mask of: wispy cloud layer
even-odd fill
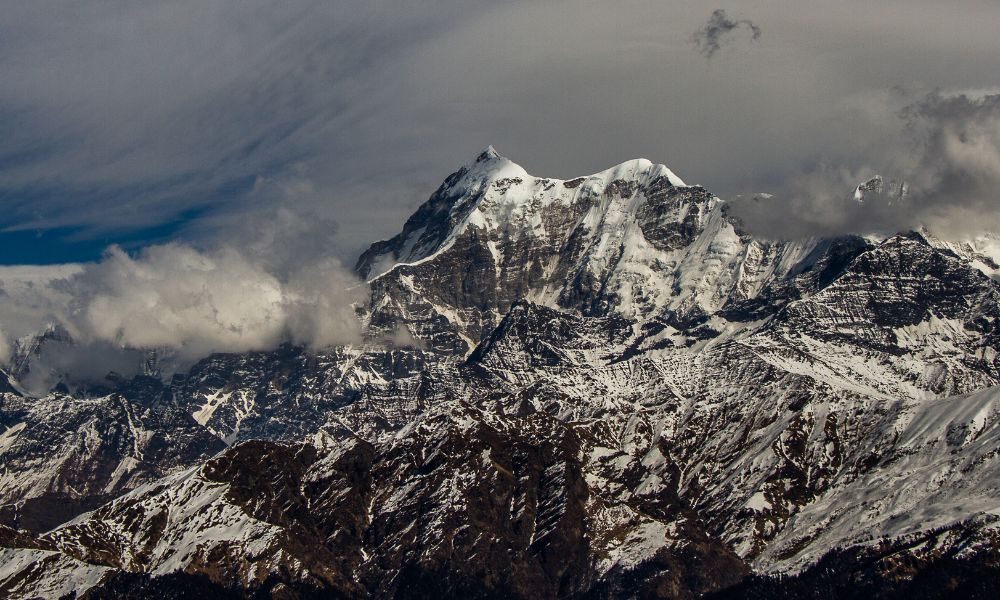
[[[350,191],[378,173],[370,166],[379,145],[379,128],[394,125],[382,120],[393,95],[393,70],[419,46],[483,12],[483,3],[473,2],[456,11],[458,3],[437,1],[408,9],[361,2],[296,0],[287,3],[173,0],[125,5],[101,2],[59,3],[43,1],[9,6],[0,29],[0,73],[8,83],[0,91],[0,191],[4,209],[3,226],[9,230],[63,227],[83,229],[78,235],[100,235],[110,231],[154,226],[192,213],[223,212],[239,207],[258,177],[281,177],[306,169],[340,183],[329,200],[347,205]]]
[[[168,0],[154,3],[56,2],[42,1],[8,5],[0,30],[0,198],[0,227],[24,231],[62,226],[84,238],[165,225],[199,245],[275,199],[261,194],[260,182],[307,182],[291,203],[293,210],[342,225],[330,248],[347,263],[370,240],[388,236],[447,173],[489,142],[536,174],[573,178],[638,155],[669,164],[679,174],[724,196],[747,191],[773,191],[823,163],[836,170],[861,170],[859,146],[872,136],[858,101],[894,88],[960,90],[1000,83],[1000,63],[981,60],[1000,51],[992,25],[1000,19],[1000,4],[968,1],[957,7],[924,1],[757,4],[722,5],[707,23],[704,3],[631,0],[605,5],[556,1],[497,3],[436,0],[411,7],[350,1]],[[728,37],[747,39],[764,30],[751,53],[717,54]],[[692,31],[701,31],[701,50],[715,56],[709,63],[690,46]]]

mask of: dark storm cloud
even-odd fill
[[[720,8],[713,11],[706,24],[692,36],[692,41],[696,47],[706,58],[711,59],[720,49],[726,38],[732,33],[740,29],[744,29],[749,33],[751,41],[761,38],[761,29],[749,19],[733,19],[728,16],[725,10]]]

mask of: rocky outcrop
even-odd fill
[[[746,569],[741,560],[702,531],[696,514],[684,508],[671,488],[629,499],[609,495],[592,479],[601,464],[588,459],[600,448],[598,438],[542,413],[502,417],[463,404],[420,418],[379,448],[357,439],[330,449],[267,442],[247,442],[230,449],[199,468],[136,490],[89,514],[87,518],[36,537],[8,540],[23,555],[44,548],[84,564],[107,567],[106,577],[89,593],[98,597],[103,586],[114,590],[116,571],[157,577],[179,570],[225,588],[274,591],[278,587],[335,597],[416,597],[445,596],[547,598],[608,594],[692,596],[738,581]],[[7,593],[31,586],[30,575],[23,575]]]

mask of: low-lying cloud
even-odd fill
[[[148,350],[156,350],[167,373],[214,352],[239,352],[271,349],[286,341],[313,349],[359,342],[363,339],[356,308],[367,300],[367,286],[335,258],[323,255],[321,244],[331,224],[309,220],[281,208],[271,214],[266,225],[261,215],[233,237],[249,236],[242,245],[226,239],[205,250],[179,243],[150,246],[133,255],[113,245],[102,260],[60,273],[45,275],[50,268],[39,268],[37,277],[22,278],[11,301],[0,307],[0,321],[7,329],[4,336],[5,360],[10,360],[17,337],[39,332],[53,324],[69,335],[71,343],[57,341],[46,344],[31,361],[31,375],[22,382],[34,391],[44,391],[58,379],[74,381],[100,380],[111,370],[127,376],[138,373]]]
[[[853,166],[834,166],[827,162],[786,180],[773,197],[740,198],[732,202],[735,214],[743,219],[751,232],[771,237],[786,238],[862,233],[886,234],[926,227],[936,234],[952,237],[970,237],[1000,229],[1000,94],[980,93],[945,93],[935,90],[893,111],[887,104],[883,113],[873,112],[872,137],[858,140]],[[889,188],[890,181],[907,184],[904,198],[899,193],[869,194],[860,203],[854,196],[854,187],[879,173]]]
[[[723,43],[736,32],[743,29],[749,32],[751,41],[759,39],[762,33],[761,28],[749,19],[734,19],[729,17],[724,9],[715,9],[704,26],[692,35],[692,42],[702,55],[710,60],[722,47]]]
[[[357,341],[358,326],[351,303],[362,301],[359,284],[333,259],[294,271],[282,278],[253,262],[233,248],[224,247],[205,253],[188,246],[171,244],[146,248],[134,259],[119,248],[110,248],[104,260],[90,267],[68,283],[74,288],[76,308],[64,322],[73,338],[82,342],[109,341],[126,347],[145,348],[169,347],[193,358],[214,351],[235,351],[270,348],[286,339],[315,347]]]

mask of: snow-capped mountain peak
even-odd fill
[[[516,301],[522,298],[549,307],[592,315],[616,314],[631,318],[659,317],[685,330],[697,323],[706,325],[700,336],[713,336],[727,329],[728,324],[780,306],[779,298],[793,298],[825,276],[815,265],[837,265],[829,256],[852,251],[861,241],[772,242],[752,239],[729,214],[726,203],[699,186],[689,186],[666,166],[644,159],[633,159],[588,176],[565,180],[532,176],[515,163],[490,149],[449,177],[394,238],[374,244],[361,256],[356,270],[374,286],[374,319],[390,328],[405,327],[415,339],[426,339],[424,320],[444,319],[452,324],[456,336],[444,338],[436,327],[433,335],[456,352],[468,353]],[[417,297],[425,308],[419,318],[412,311]]]
[[[886,181],[881,175],[877,174],[856,187],[853,193],[853,199],[860,204],[879,200],[890,206],[904,201],[910,192],[908,182],[892,180]]]
[[[622,212],[623,201],[630,201],[632,206],[623,210],[634,212],[642,203],[632,201],[638,193],[652,187],[659,190],[687,187],[685,183],[668,168],[645,159],[630,160],[600,172],[567,180],[537,177],[529,174],[523,167],[503,156],[490,146],[470,162],[448,177],[430,199],[408,220],[400,234],[389,240],[376,243],[358,261],[357,272],[368,280],[384,275],[396,265],[414,264],[446,250],[471,227],[491,233],[495,237],[503,234],[544,236],[553,229],[565,228],[568,224],[556,222],[560,211],[579,212],[586,208],[590,227],[605,221],[608,212]]]
[[[566,180],[536,176],[489,148],[450,176],[392,239],[374,244],[359,260],[356,271],[378,289],[391,290],[390,297],[432,284],[437,291],[421,296],[439,298],[433,311],[455,324],[460,341],[452,340],[463,353],[468,351],[517,299],[526,297],[541,304],[599,314],[619,310],[631,315],[662,309],[667,296],[652,289],[670,290],[676,277],[668,265],[684,261],[684,252],[703,232],[706,237],[696,251],[730,255],[731,241],[739,237],[722,211],[722,201],[698,186],[688,186],[666,166],[644,159],[633,159],[593,174]],[[684,299],[703,284],[688,270],[676,304],[701,302]],[[377,301],[376,311],[410,302],[397,297],[394,302]],[[410,334],[421,340],[420,326],[412,325]]]

